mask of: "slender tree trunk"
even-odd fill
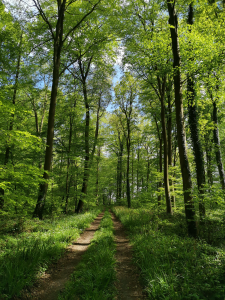
[[[210,185],[209,191],[211,191],[211,186],[213,185],[213,181],[212,166],[212,145],[210,141],[209,136],[205,136],[205,145],[206,143],[205,148],[206,153],[207,169],[207,173],[208,181],[209,187]],[[210,135],[210,133],[207,134]],[[213,144],[213,139],[212,142]]]
[[[118,165],[118,199],[120,202],[122,195],[122,179],[123,181],[122,174],[122,165],[123,149],[123,143],[120,139],[119,137],[119,148]]]
[[[225,189],[225,179],[224,170],[223,166],[221,153],[220,146],[220,142],[218,125],[217,108],[216,101],[213,101],[213,119],[214,125],[213,134],[215,149],[217,165],[219,173],[221,185],[223,190]]]
[[[195,219],[195,212],[192,194],[192,183],[186,146],[186,142],[184,122],[183,109],[183,105],[181,85],[181,76],[180,71],[181,63],[180,58],[178,38],[177,23],[177,17],[175,9],[175,2],[173,3],[169,0],[167,0],[169,16],[169,20],[171,36],[173,57],[174,61],[174,77],[175,99],[176,113],[177,133],[179,153],[181,170],[182,174],[184,195],[185,211],[188,228],[188,232],[190,236],[197,237],[197,231]]]
[[[139,192],[139,163],[140,159],[139,148],[139,141],[138,139],[138,143],[137,156],[137,162],[138,160],[137,167],[137,196]]]
[[[195,99],[196,95],[195,88],[194,76],[190,71],[187,76],[187,87],[188,109],[188,117],[192,143],[194,155],[196,169],[198,189],[199,191],[199,213],[201,220],[205,216],[204,193],[205,177],[204,156],[200,139],[199,134],[198,125],[197,112],[195,103]],[[191,27],[193,24],[193,5],[192,2],[189,6],[188,23]]]
[[[84,198],[86,197],[89,175],[90,168],[92,163],[96,147],[99,131],[99,122],[100,116],[99,116],[101,105],[101,96],[99,99],[97,112],[97,116],[94,141],[93,148],[90,155],[89,146],[89,134],[90,114],[90,110],[87,93],[86,81],[90,68],[93,56],[89,60],[86,72],[84,75],[84,71],[82,67],[81,60],[79,60],[79,64],[82,77],[83,88],[83,92],[86,110],[86,116],[85,137],[85,157],[84,170],[83,185],[82,183],[81,197],[79,200],[78,205],[76,211],[77,213],[81,212],[82,209],[84,204]]]
[[[127,119],[127,130],[128,128],[127,137],[127,179],[126,177],[127,185],[127,198],[128,208],[131,208],[131,204],[130,189],[129,175],[130,165],[130,141],[131,143],[130,138],[130,120]]]
[[[97,163],[96,178],[96,200],[98,204],[99,201],[99,164],[101,152],[101,148],[99,146],[97,154]]]
[[[176,153],[177,145],[176,138],[173,140],[175,140],[174,143],[174,151],[173,164],[174,168],[176,165],[176,155],[177,157]],[[174,207],[176,206],[175,195],[172,196],[173,207]],[[173,190],[174,194],[176,190],[175,186],[174,185]],[[176,174],[174,171],[173,176],[175,179]]]
[[[132,199],[134,196],[134,149],[132,149]]]
[[[89,105],[87,100],[87,96],[86,85],[83,85],[83,91],[85,99],[86,116],[85,133],[85,152],[84,171],[83,180],[81,193],[81,197],[78,203],[78,205],[76,211],[78,214],[82,210],[84,203],[83,199],[84,199],[87,193],[87,188],[89,173],[89,132],[90,114]]]
[[[169,81],[167,84],[167,90],[168,108],[167,124],[168,146],[168,164],[169,168],[172,167],[172,158],[173,154],[172,149],[172,111],[171,102],[171,98],[172,82]],[[170,188],[174,194],[174,182],[170,178],[169,181]],[[175,196],[173,195],[171,195],[171,203],[174,208],[175,206]]]
[[[58,48],[62,48],[57,45],[55,45],[54,50],[54,58],[53,75],[53,79],[50,104],[48,121],[47,138],[46,149],[45,154],[44,173],[43,178],[45,182],[40,184],[39,188],[39,192],[38,199],[33,215],[34,217],[38,216],[40,220],[41,218],[42,220],[44,208],[46,195],[47,193],[49,174],[51,166],[52,154],[53,149],[54,127],[55,110],[57,97],[57,93],[59,80],[60,56],[61,49],[59,50]]]
[[[165,195],[166,199],[167,213],[171,214],[172,216],[172,208],[170,194],[169,182],[168,169],[168,149],[167,136],[166,129],[165,112],[164,99],[165,93],[166,77],[164,77],[162,85],[159,77],[158,78],[158,85],[160,93],[161,111],[161,112],[162,134],[164,147],[164,183]]]
[[[59,14],[56,26],[56,29],[54,41],[53,66],[53,75],[51,95],[49,112],[47,134],[47,138],[45,155],[44,170],[43,178],[46,182],[39,184],[39,193],[37,203],[33,215],[34,217],[38,216],[42,220],[45,203],[45,200],[47,192],[48,184],[49,174],[51,167],[52,153],[53,149],[54,127],[55,112],[57,96],[59,80],[60,62],[61,53],[63,42],[62,43],[63,37],[63,28],[65,5],[64,0],[59,9]]]
[[[160,145],[159,150],[159,172],[162,173],[162,138],[160,137],[159,141]],[[158,188],[159,192],[161,193],[162,183],[161,178],[158,184]],[[158,196],[158,206],[162,205],[161,204],[161,194],[160,194]]]
[[[70,120],[69,137],[69,143],[67,155],[68,155],[67,160],[67,167],[66,184],[66,193],[65,210],[66,215],[68,212],[68,207],[69,191],[70,186],[69,182],[69,178],[70,164],[70,156],[71,146],[73,130],[73,119],[71,114],[70,116]]]
[[[116,201],[119,201],[119,149],[117,153],[116,152],[117,158],[117,167],[116,180],[117,184],[116,197]]]
[[[76,161],[75,163],[75,175],[74,190],[74,212],[76,212],[77,202],[77,198],[78,200],[77,195],[77,189],[78,191],[77,186],[78,172],[78,168],[76,164]]]
[[[146,151],[147,149],[147,177],[146,175],[147,179],[147,192],[149,187],[149,182],[150,168],[150,161],[148,149],[148,145]]]
[[[12,103],[15,108],[17,92],[18,88],[18,81],[20,72],[21,54],[22,48],[21,50],[22,44],[22,42],[23,34],[21,33],[19,45],[19,53],[17,61],[16,74],[14,87],[13,94]],[[8,164],[11,148],[10,143],[10,139],[6,147],[4,164],[5,166]],[[2,188],[0,188],[0,209],[3,209],[4,203],[4,198],[5,190]],[[9,127],[9,131],[12,131],[13,129],[14,119],[15,113],[14,110],[11,114],[11,118]]]
[[[125,198],[125,194],[126,180],[126,172],[123,172],[123,177],[122,192],[122,198],[124,199]]]

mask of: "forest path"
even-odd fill
[[[118,293],[116,300],[130,300],[134,299],[137,300],[142,299],[146,299],[146,298],[143,292],[143,289],[139,281],[138,269],[134,265],[132,262],[132,254],[131,247],[125,233],[123,226],[112,212],[112,218],[114,225],[114,231],[116,246],[116,260],[117,262],[116,267],[117,279],[116,286]]]
[[[36,300],[57,300],[59,292],[63,289],[66,283],[69,279],[75,268],[81,260],[82,256],[87,249],[96,231],[99,227],[99,225],[104,214],[102,211],[92,223],[90,227],[84,231],[76,241],[72,245],[68,246],[64,255],[60,258],[56,264],[51,266],[48,270],[37,282],[34,287],[32,287],[30,292],[25,295],[19,299],[25,300],[29,299]]]

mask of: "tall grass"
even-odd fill
[[[225,257],[224,246],[213,247],[203,240],[195,240],[186,236],[186,225],[183,219],[177,216],[171,217],[162,216],[160,218],[155,214],[143,209],[129,209],[118,207],[113,209],[124,225],[128,232],[134,251],[134,260],[141,270],[142,277],[149,299],[159,300],[180,300],[188,299],[192,300],[196,299],[201,300],[205,299],[212,300],[216,299],[224,300],[225,296]]]
[[[30,221],[23,225],[23,232],[11,234],[17,230],[11,230],[11,233],[0,235],[0,299],[7,299],[15,296],[19,296],[22,289],[27,286],[31,285],[37,277],[41,275],[48,267],[51,262],[58,259],[61,256],[69,242],[76,239],[80,234],[84,228],[88,227],[95,217],[99,214],[100,210],[97,210],[76,216],[65,216],[55,220],[37,221],[39,220]]]
[[[98,300],[113,299],[115,294],[115,289],[114,285],[115,277],[115,260],[114,256],[115,250],[115,246],[113,232],[113,224],[110,213],[106,211],[100,224],[100,228],[96,232],[90,246],[85,254],[83,255],[82,260],[76,269],[62,294],[59,296],[59,300],[85,299],[86,300]]]

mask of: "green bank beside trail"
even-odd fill
[[[121,221],[128,233],[133,249],[134,260],[140,269],[143,282],[149,299],[159,300],[163,299],[172,300],[192,300],[196,299],[201,300],[220,300],[224,299],[225,293],[225,253],[223,244],[211,245],[203,239],[196,240],[188,237],[186,233],[185,222],[179,213],[175,213],[173,217],[166,216],[166,214],[162,214],[158,216],[157,212],[151,212],[145,209],[130,209],[122,207],[116,207],[112,210]]]
[[[97,209],[80,215],[67,216],[63,216],[52,219],[48,219],[41,221],[36,219],[34,220],[27,220],[23,219],[18,221],[5,224],[1,224],[0,237],[0,299],[9,299],[14,296],[19,296],[22,289],[32,285],[34,281],[46,271],[50,263],[60,258],[68,244],[73,240],[77,239],[82,231],[90,225],[90,224],[101,211]]]
[[[116,276],[115,271],[115,260],[114,256],[115,252],[115,247],[113,231],[113,222],[110,213],[106,211],[98,229],[95,234],[93,239],[87,251],[83,256],[81,261],[74,272],[64,291],[59,296],[58,300],[85,299],[96,300],[113,299],[116,292],[114,284]]]

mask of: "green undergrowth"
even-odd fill
[[[142,279],[148,295],[149,299],[179,300],[183,299],[195,300],[225,300],[225,253],[223,245],[212,246],[202,239],[195,240],[186,236],[185,221],[175,216],[170,217],[163,215],[157,216],[157,212],[155,213],[145,209],[129,209],[121,207],[115,207],[113,210],[125,227],[129,234],[130,240],[133,246],[134,256],[134,260],[141,270]]]
[[[15,296],[19,296],[23,288],[32,285],[35,279],[39,277],[48,267],[51,262],[59,259],[67,245],[73,240],[75,240],[85,228],[89,226],[94,219],[101,211],[97,209],[86,213],[78,215],[65,216],[53,219],[49,219],[41,221],[37,220],[31,220],[24,222],[23,226],[19,231],[11,230],[6,234],[1,233],[0,238],[0,299],[9,299]]]
[[[113,299],[115,294],[115,289],[114,285],[115,277],[115,260],[114,255],[115,251],[115,247],[113,231],[113,224],[110,213],[106,211],[98,229],[95,234],[88,249],[83,256],[81,261],[72,275],[64,291],[59,296],[58,300],[71,300],[75,299],[96,300]]]

